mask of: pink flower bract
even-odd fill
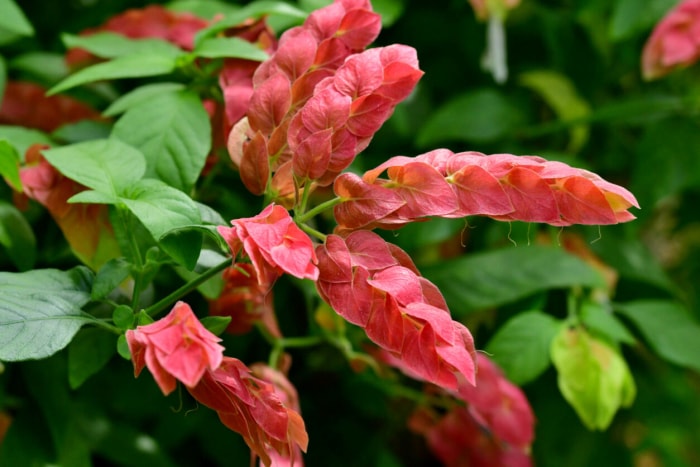
[[[206,370],[215,370],[222,363],[224,347],[218,344],[220,339],[205,328],[196,317],[189,305],[183,302],[178,302],[167,316],[153,323],[126,332],[126,338],[132,357],[136,378],[146,365],[149,369],[162,392],[167,395],[175,389],[177,379],[190,388],[199,382]]]
[[[220,226],[218,230],[230,247],[234,257],[243,249],[250,259],[256,271],[261,284],[265,283],[272,284],[277,275],[285,272],[299,278],[316,280],[318,276],[317,259],[311,239],[296,225],[286,209],[273,203],[268,206],[258,215],[250,218],[236,219],[231,221],[233,227],[226,227]]]

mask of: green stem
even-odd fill
[[[91,323],[98,327],[100,327],[113,333],[117,335],[123,334],[123,331],[105,321],[98,319],[86,312],[81,313],[87,318],[89,318]]]
[[[303,213],[296,217],[297,222],[301,224],[306,222],[320,213],[333,207],[341,202],[345,201],[343,198],[337,197],[326,201],[316,206],[308,211]]]
[[[145,313],[152,317],[154,317],[167,308],[174,302],[185,295],[194,290],[200,285],[205,282],[231,265],[231,260],[228,259],[208,270],[195,279],[185,284],[162,299],[145,309]]]
[[[301,223],[302,224],[298,224],[301,229],[310,235],[311,235],[319,239],[323,242],[325,242],[327,236],[319,231],[305,224]]]

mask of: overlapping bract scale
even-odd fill
[[[517,156],[509,154],[486,155],[476,152],[453,153],[445,149],[439,149],[416,157],[396,156],[361,176],[344,173],[335,180],[334,191],[344,201],[334,208],[339,232],[365,228],[397,228],[408,223],[435,216],[452,218],[479,215],[505,220],[548,223],[557,227],[575,224],[606,225],[629,221],[636,218],[627,210],[631,207],[639,207],[633,195],[624,188],[606,181],[591,172],[571,167],[561,162],[549,161],[536,156]],[[387,178],[379,178],[385,172]]]
[[[363,229],[344,237],[330,234],[324,244],[317,248],[320,275],[316,283],[320,295],[346,320],[363,328],[370,339],[403,363],[416,377],[443,387],[456,389],[460,379],[474,382],[475,352],[471,333],[461,324],[452,320],[443,298],[435,286],[419,275],[409,257],[395,246],[390,245],[375,233]]]

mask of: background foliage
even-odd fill
[[[438,220],[412,225],[385,237],[412,254],[422,272],[442,289],[454,315],[473,331],[478,348],[490,351],[512,380],[523,386],[537,417],[533,457],[538,465],[700,465],[699,348],[700,277],[700,121],[698,117],[698,66],[683,70],[653,83],[641,80],[640,51],[654,24],[675,4],[675,0],[526,0],[507,17],[509,79],[500,87],[480,67],[487,32],[466,1],[379,0],[372,3],[386,24],[377,44],[403,43],[416,47],[424,74],[415,94],[400,106],[357,162],[357,170],[369,169],[396,154],[414,155],[436,147],[492,153],[534,154],[593,170],[609,180],[631,189],[641,204],[637,222],[602,228],[571,227],[565,230],[517,223],[499,223],[488,219]],[[177,398],[163,398],[149,378],[134,379],[131,363],[117,357],[112,342],[95,329],[84,329],[66,350],[48,359],[6,365],[0,380],[0,406],[14,418],[0,450],[0,465],[37,465],[57,459],[60,465],[85,466],[93,450],[101,463],[120,465],[202,465],[201,461],[228,466],[232,458],[247,459],[247,450],[240,438],[219,424],[213,412],[177,404]],[[427,465],[433,461],[422,440],[405,427],[414,402],[369,373],[354,373],[337,349],[323,347],[295,352],[291,379],[297,387],[311,443],[307,465]],[[620,344],[638,387],[634,405],[619,412],[607,431],[589,431],[559,393],[556,373],[547,356],[553,318],[566,319],[571,289],[600,286],[600,277],[574,257],[555,254],[534,243],[563,241],[568,232],[580,233],[586,245],[620,275],[613,298],[614,322],[591,306],[585,324],[598,334]],[[29,79],[51,86],[63,76],[61,33],[75,34],[129,8],[146,6],[146,2],[119,0],[75,1],[22,0],[21,6],[36,34],[1,44],[0,90],[6,77]],[[29,222],[16,222],[10,186],[1,185],[0,196],[0,269],[11,272],[32,267],[69,269],[78,264],[48,215],[35,205],[23,214]],[[222,169],[211,174],[198,195],[227,219],[255,215],[260,201],[246,194],[235,172]],[[306,333],[304,290],[285,277],[275,297],[281,327],[290,337]],[[110,86],[75,89],[70,92],[101,110],[140,81],[126,79]],[[254,333],[224,341],[229,352],[247,363],[266,358],[267,344]],[[95,360],[86,368],[108,367],[94,375],[71,371],[75,355],[86,355]],[[181,280],[174,270],[163,270],[156,280],[154,294]],[[213,11],[213,2],[171,2],[173,8]],[[297,5],[308,11],[325,3],[319,0],[303,0]],[[163,103],[172,116],[187,100]],[[206,307],[205,299],[195,292],[187,301]],[[11,240],[26,239],[19,256]],[[66,141],[77,141],[83,137],[63,132]],[[36,238],[16,231],[29,226]]]

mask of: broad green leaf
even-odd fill
[[[629,369],[622,356],[605,343],[592,337],[582,329],[562,327],[551,346],[551,357],[558,374],[558,384],[563,396],[575,410],[586,427],[591,430],[606,430],[619,408],[630,406],[635,398],[636,388]]]
[[[210,58],[238,58],[250,60],[263,61],[268,58],[268,54],[255,45],[242,39],[234,37],[210,37],[200,42],[192,53],[196,56]]]
[[[612,19],[610,26],[609,35],[612,41],[618,41],[629,38],[642,32],[647,32],[672,8],[678,3],[678,0],[620,0],[613,3],[614,7]]]
[[[124,305],[118,305],[114,310],[112,314],[112,320],[116,326],[120,329],[125,330],[132,328],[136,317],[133,311],[130,306]]]
[[[118,286],[129,277],[131,270],[131,264],[122,258],[114,258],[104,264],[96,274],[91,293],[92,300],[99,300],[106,297]]]
[[[34,33],[34,29],[27,19],[23,12],[13,0],[0,0],[0,29],[4,30],[17,35],[24,36],[32,36]]]
[[[195,38],[195,48],[207,38],[215,36],[221,32],[231,27],[238,26],[242,23],[252,18],[256,19],[263,16],[283,16],[301,22],[307,17],[307,13],[287,3],[279,1],[269,1],[264,0],[253,2],[241,8],[236,11],[225,15],[210,26],[198,32]]]
[[[177,65],[178,57],[151,52],[121,56],[110,61],[96,64],[80,70],[57,84],[48,91],[47,96],[59,93],[80,85],[98,81],[116,79],[149,77],[169,74],[173,72]]]
[[[586,328],[607,338],[614,343],[635,344],[635,337],[630,333],[626,327],[615,315],[609,306],[605,306],[601,304],[587,301],[582,304],[580,311],[581,320]]]
[[[98,328],[85,328],[80,331],[71,342],[68,347],[68,378],[71,389],[76,389],[82,385],[89,377],[96,373],[105,366],[116,352],[116,336]]]
[[[455,141],[475,143],[483,143],[495,141],[506,136],[522,123],[523,117],[519,109],[513,105],[511,100],[499,91],[487,88],[483,88],[459,95],[446,103],[439,108],[431,115],[418,135],[417,144],[422,147],[431,147],[446,141]]]
[[[142,102],[158,94],[165,93],[170,93],[180,91],[185,89],[185,85],[180,83],[169,83],[154,83],[141,86],[121,96],[110,105],[103,113],[103,115],[111,117],[121,114],[138,105]]]
[[[128,55],[141,54],[156,54],[175,59],[183,53],[179,47],[164,40],[153,38],[132,39],[120,34],[109,32],[99,32],[94,34],[77,36],[78,35],[63,34],[61,38],[66,48],[81,48],[99,57],[106,58],[115,58]]]
[[[35,144],[42,144],[51,145],[53,142],[49,136],[41,131],[18,126],[4,125],[0,125],[0,138],[9,142],[17,151],[22,161],[24,160],[24,155],[29,147]]]
[[[521,74],[518,78],[518,82],[538,94],[554,111],[559,119],[565,121],[585,118],[591,111],[589,104],[580,96],[569,78],[562,74],[549,70],[533,70]],[[589,128],[586,124],[573,125],[569,130],[570,138],[568,150],[574,154],[588,141]]]
[[[651,347],[659,356],[672,363],[700,371],[700,325],[693,319],[685,308],[676,302],[664,300],[640,300],[621,304],[615,304],[615,309],[634,323]]]
[[[63,125],[51,133],[52,138],[65,144],[70,144],[93,140],[108,138],[111,131],[111,124],[107,122],[87,119]]]
[[[165,251],[190,270],[196,263],[202,244],[202,236],[200,232],[185,229],[201,224],[201,219],[198,207],[190,197],[158,180],[150,179],[143,179],[131,186],[129,190],[125,192],[120,200],[141,222]]]
[[[470,255],[442,262],[438,265],[426,267],[421,270],[425,276],[440,288],[454,313],[458,316],[462,313],[502,305],[548,289],[581,286],[595,288],[606,288],[605,281],[597,271],[583,261],[559,248],[533,245],[532,246],[509,248]]]
[[[116,204],[118,201],[118,197],[113,196],[113,195],[93,190],[87,190],[80,192],[68,199],[68,203],[77,203],[100,204]]]
[[[95,320],[80,310],[90,299],[90,288],[91,274],[86,268],[78,267],[66,272],[52,269],[35,270],[21,273],[0,272],[0,340],[0,361],[14,361],[45,358],[64,348],[83,325]]]
[[[64,57],[64,54],[60,53],[40,51],[32,51],[12,58],[9,62],[10,69],[20,71],[31,75],[42,83],[48,86],[55,84],[69,74],[69,70]]]
[[[146,163],[142,154],[136,149],[116,139],[105,139],[80,143],[44,151],[43,154],[50,163],[65,176],[99,192],[115,197],[120,194],[143,176],[146,170]]]
[[[19,174],[19,166],[20,156],[13,146],[7,140],[0,139],[0,177],[3,177],[10,185],[14,190],[21,192],[22,190],[22,186]]]
[[[16,267],[21,271],[25,271],[31,269],[34,265],[37,256],[36,241],[32,228],[19,210],[11,204],[4,201],[0,200],[0,245],[5,247],[8,255]]]
[[[146,157],[147,163],[146,176],[157,178],[176,188],[188,192],[192,187],[199,176],[211,147],[211,129],[209,117],[196,94],[186,91],[176,92],[156,94],[129,109],[117,122],[113,131],[113,137],[140,149]]]
[[[551,342],[561,327],[560,321],[540,311],[528,311],[517,315],[506,322],[491,339],[485,348],[492,359],[502,368],[509,380],[518,385],[523,385],[535,379],[549,367]]]

